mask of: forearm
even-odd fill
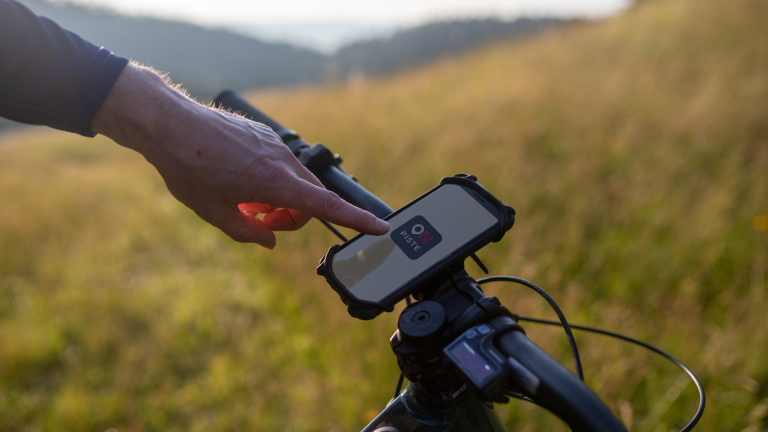
[[[37,16],[21,4],[10,0],[0,0],[0,115],[15,121],[32,124],[41,124],[88,136],[95,135],[90,127],[91,120],[126,63],[126,59],[115,55],[86,41],[46,18]]]

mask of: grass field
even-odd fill
[[[539,283],[553,295],[571,321],[620,331],[657,344],[693,367],[705,384],[709,400],[699,431],[768,431],[768,291],[768,25],[768,3],[762,0],[659,0],[643,2],[622,16],[603,22],[572,25],[519,43],[498,44],[466,56],[388,78],[251,95],[257,105],[310,140],[320,140],[344,157],[345,165],[365,186],[397,208],[437,183],[441,176],[474,172],[488,189],[518,210],[517,224],[504,240],[479,253],[494,273],[518,275]],[[396,325],[397,312],[364,323],[353,319],[313,268],[335,239],[316,221],[300,232],[281,234],[274,252],[235,243],[198,219],[167,193],[160,178],[141,157],[102,138],[90,139],[40,129],[0,135],[0,431],[206,431],[210,430],[359,431],[390,399],[398,371],[387,342]],[[671,365],[637,348],[595,336],[577,334],[588,382],[633,431],[678,431],[695,412],[695,388]],[[567,430],[556,418],[529,404],[515,402],[498,408],[511,431]],[[488,288],[516,313],[552,318],[545,302],[521,287],[499,285]],[[570,366],[563,331],[526,325],[529,337]]]

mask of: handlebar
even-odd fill
[[[312,170],[313,173],[327,189],[336,193],[346,201],[360,208],[367,210],[379,218],[383,218],[391,214],[394,210],[351,178],[348,174],[335,166],[331,165]]]
[[[520,373],[532,374],[537,382],[535,386],[530,386],[526,393],[533,401],[561,418],[575,431],[613,432],[626,430],[594,392],[576,377],[527,338],[523,332],[511,331],[501,335],[497,343],[501,352],[510,359],[512,365],[518,364],[518,384],[525,379]],[[337,158],[331,163],[327,159],[334,156],[319,144],[311,147],[293,131],[284,127],[231,91],[224,91],[214,100],[216,106],[240,112],[245,117],[269,126],[291,149],[294,153],[318,178],[326,188],[338,194],[347,201],[380,217],[385,217],[393,211],[388,205],[364,188],[339,167]],[[478,286],[478,295],[487,299]],[[312,163],[318,159],[325,159],[325,163]],[[470,277],[461,272],[464,278]]]
[[[529,381],[521,387],[528,387],[525,392],[536,404],[550,411],[568,424],[574,432],[586,431],[603,432],[613,432],[626,430],[594,392],[569,371],[526,337],[521,331],[511,331],[501,335],[496,344],[504,355],[518,364],[517,375],[523,375],[523,379],[518,381]],[[525,372],[529,372],[539,382],[524,379]]]

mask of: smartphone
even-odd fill
[[[477,182],[473,176],[454,177],[445,179],[436,187],[386,218],[391,227],[388,233],[380,236],[362,235],[356,237],[339,247],[331,248],[317,272],[323,274],[353,312],[353,308],[370,310],[375,304],[382,310],[386,310],[415,291],[419,285],[435,274],[460,261],[492,241],[498,241],[514,222],[514,210],[503,205]]]

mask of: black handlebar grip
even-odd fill
[[[234,112],[238,112],[248,119],[261,123],[271,128],[287,145],[291,142],[300,138],[295,131],[286,128],[251,104],[238,94],[230,90],[225,90],[214,99],[214,106],[225,109],[229,109]]]
[[[326,188],[336,193],[344,200],[360,208],[367,210],[379,218],[383,218],[395,211],[384,202],[360,185],[347,174],[337,167],[330,165],[313,172]]]
[[[499,336],[498,346],[502,353],[524,368],[540,381],[533,386],[528,382],[529,389],[526,393],[534,402],[556,415],[568,424],[574,432],[626,432],[626,429],[610,410],[590,388],[564,367],[526,337],[521,331],[511,331]]]

